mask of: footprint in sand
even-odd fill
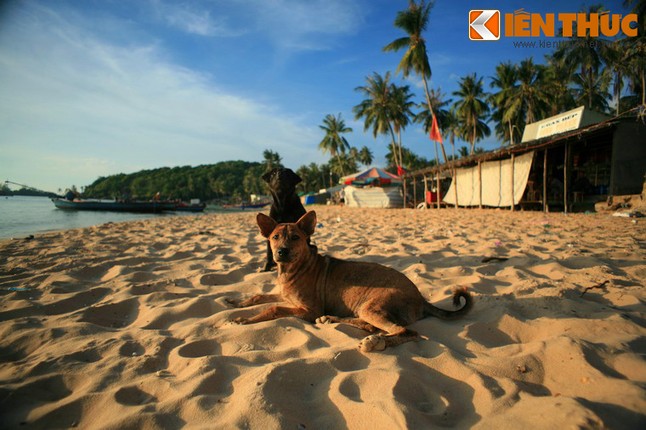
[[[127,386],[119,389],[115,394],[115,400],[120,404],[128,406],[136,406],[149,403],[155,402],[158,400],[153,396],[145,392],[134,386]]]
[[[87,322],[101,326],[111,328],[115,328],[126,327],[133,323],[137,318],[139,311],[139,303],[137,299],[133,298],[121,302],[108,304],[87,308],[84,312],[80,321]]]
[[[181,357],[190,358],[195,358],[215,355],[219,355],[221,351],[220,345],[214,340],[201,340],[186,344],[179,349],[178,353]]]

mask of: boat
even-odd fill
[[[188,203],[184,202],[180,202],[176,204],[174,211],[197,212],[203,212],[206,207],[206,203],[193,203],[195,202]]]
[[[264,207],[270,204],[272,202],[262,202],[260,203],[252,203],[230,204],[226,204],[222,206],[223,208],[228,209],[244,210],[249,209],[259,209]]]
[[[165,201],[130,201],[108,200],[96,200],[90,199],[86,200],[76,199],[72,200],[60,198],[53,198],[51,199],[57,209],[70,210],[97,211],[128,212],[149,213],[158,213],[166,211],[174,211],[178,205],[175,202]]]

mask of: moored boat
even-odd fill
[[[206,207],[206,203],[192,203],[180,202],[178,203],[177,203],[174,210],[176,211],[195,212],[203,212]]]
[[[167,211],[174,211],[177,203],[164,201],[133,201],[99,200],[82,200],[76,199],[72,200],[59,198],[53,198],[52,201],[57,208],[65,210],[103,211],[124,212],[157,213]]]

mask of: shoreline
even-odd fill
[[[101,427],[274,428],[404,428],[442,426],[459,428],[640,427],[646,420],[644,339],[645,329],[646,221],[596,214],[569,214],[480,209],[367,209],[315,206],[319,226],[312,239],[322,252],[339,258],[382,263],[406,274],[432,303],[449,309],[451,289],[466,285],[475,297],[474,309],[462,320],[423,319],[410,326],[429,340],[406,344],[378,353],[362,354],[356,347],[365,333],[341,324],[318,326],[291,317],[244,327],[228,323],[234,317],[262,308],[232,309],[224,299],[273,292],[276,272],[260,273],[266,246],[255,224],[255,211],[152,218],[37,234],[31,241],[0,239],[0,418],[8,428]]]

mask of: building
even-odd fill
[[[580,107],[526,126],[520,143],[493,151],[462,158],[439,166],[435,166],[406,174],[405,180],[412,181],[414,186],[421,177],[427,189],[430,177],[442,193],[444,204],[468,207],[511,207],[520,206],[564,211],[593,209],[596,202],[605,201],[608,197],[641,193],[646,172],[646,120],[643,108],[637,108],[616,117],[611,117]],[[442,187],[440,177],[451,177],[450,185]]]

